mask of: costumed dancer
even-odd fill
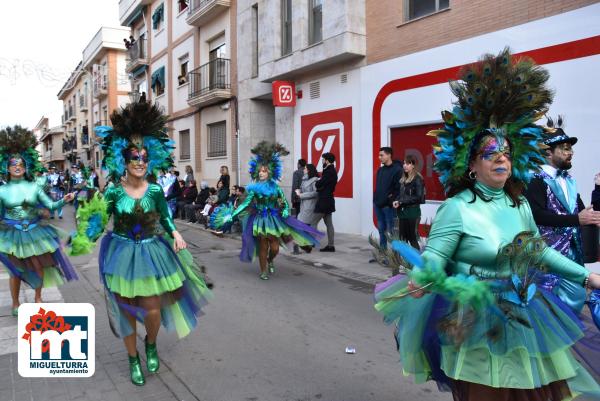
[[[536,285],[536,275],[544,268],[587,288],[600,288],[600,276],[587,270],[546,245],[540,236],[528,203],[522,195],[523,188],[543,161],[541,147],[543,129],[535,124],[552,100],[552,94],[545,86],[549,76],[547,72],[527,58],[512,59],[510,52],[506,49],[497,56],[487,55],[479,62],[465,67],[459,74],[460,80],[450,83],[452,91],[458,98],[452,112],[443,111],[444,128],[429,133],[437,137],[438,143],[434,148],[436,169],[449,197],[440,207],[434,219],[425,250],[422,255],[406,243],[394,242],[392,246],[414,267],[407,277],[397,276],[376,287],[376,309],[384,315],[386,323],[396,323],[396,339],[404,373],[415,375],[417,382],[435,380],[441,390],[451,390],[455,401],[557,401],[569,399],[581,393],[591,396],[600,396],[600,387],[574,357],[570,348],[583,336],[581,322],[568,306],[550,291]]]
[[[55,166],[51,165],[49,168],[49,173],[47,177],[49,188],[49,193],[50,197],[53,201],[57,201],[61,199],[64,195],[64,177],[57,173]],[[62,220],[63,210],[61,206],[55,210],[58,212],[58,218]],[[53,219],[55,211],[51,211],[50,218]]]
[[[81,202],[88,200],[87,188],[87,184],[85,180],[84,175],[79,164],[75,164],[71,166],[70,185],[70,191],[74,192],[76,195],[75,201],[73,206],[77,210]]]
[[[136,346],[136,319],[143,323],[146,329],[145,345],[147,370],[151,373],[157,372],[159,368],[156,339],[161,324],[181,337],[188,335],[195,326],[210,293],[198,272],[199,268],[186,248],[186,244],[170,216],[162,188],[157,184],[147,182],[147,176],[172,165],[172,142],[167,135],[166,118],[156,104],[148,103],[143,96],[138,102],[129,104],[111,115],[112,127],[102,126],[96,128],[97,135],[101,137],[101,146],[105,156],[102,162],[103,169],[108,171],[115,185],[106,189],[103,200],[98,194],[78,210],[78,230],[72,241],[72,254],[90,253],[95,241],[102,233],[110,215],[114,217],[114,231],[106,233],[101,242],[99,257],[99,270],[105,289],[109,320],[114,334],[123,339],[128,353],[131,381],[136,385],[146,384]],[[161,235],[161,227],[167,234]]]
[[[77,275],[73,267],[61,249],[60,232],[40,216],[44,208],[54,210],[63,206],[65,202],[71,201],[75,195],[69,193],[61,199],[53,202],[35,181],[35,174],[43,169],[39,159],[39,154],[35,149],[37,142],[33,133],[19,126],[8,127],[0,131],[0,174],[7,177],[7,184],[0,186],[0,210],[2,214],[0,224],[0,260],[6,267],[10,275],[10,288],[12,300],[12,315],[17,316],[21,281],[25,282],[35,289],[35,303],[42,302],[41,293],[43,287],[56,287],[67,281],[77,279]]]
[[[247,197],[234,211],[231,204],[221,206],[213,211],[210,218],[212,228],[222,229],[224,225],[231,224],[234,218],[239,217],[243,227],[241,261],[250,262],[258,255],[260,267],[260,279],[269,280],[269,274],[275,273],[274,260],[278,253],[280,244],[293,240],[300,246],[316,246],[323,234],[289,215],[289,205],[282,190],[277,183],[281,178],[282,167],[280,157],[290,153],[281,145],[263,141],[251,150],[254,155],[249,164],[249,172],[254,182],[246,187]]]

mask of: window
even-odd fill
[[[445,9],[449,8],[449,0],[405,0],[405,10],[407,11],[405,14],[405,18],[407,21],[419,18],[439,11]]]
[[[259,51],[258,46],[259,48],[258,39],[258,4],[254,4],[252,8],[252,76],[253,78],[258,76],[258,55]]]
[[[228,64],[225,58],[226,56],[226,45],[224,42],[224,36],[211,42],[209,56],[209,85],[210,89],[223,89],[227,88],[228,82]]]
[[[180,154],[179,156],[180,160],[189,160],[191,156],[190,153],[190,131],[188,130],[184,130],[179,132],[179,144]]]
[[[208,157],[223,157],[227,156],[226,135],[226,121],[220,122],[208,125]]]
[[[153,29],[155,30],[159,30],[162,28],[164,20],[164,3],[161,3],[154,11],[152,15],[152,21]]]
[[[309,0],[309,45],[311,45],[322,41],[322,0]]]
[[[188,56],[187,54],[179,58],[180,68],[180,73],[178,77],[178,83],[180,86],[186,84],[188,79],[188,63],[189,61]]]
[[[281,0],[282,31],[282,37],[281,35],[282,45],[282,56],[292,53],[292,0]]]
[[[165,90],[165,67],[161,67],[152,73],[151,80],[151,87],[154,95],[159,96],[163,94]]]
[[[178,0],[178,12],[180,13],[186,9],[188,8],[189,1],[187,0]]]

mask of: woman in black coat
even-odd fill
[[[322,157],[323,159],[323,169],[321,177],[315,184],[318,194],[318,198],[315,207],[315,217],[312,226],[316,228],[321,219],[323,219],[327,229],[327,233],[328,243],[326,247],[319,249],[323,252],[335,252],[334,241],[334,229],[332,219],[332,213],[335,212],[335,204],[334,193],[338,179],[337,172],[334,165],[335,157],[332,153],[324,153]]]

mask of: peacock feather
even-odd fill
[[[88,201],[83,203],[77,210],[76,218],[77,222],[77,230],[74,236],[72,236],[70,243],[70,249],[69,254],[73,256],[88,254],[94,249],[96,240],[102,235],[108,222],[109,216],[107,210],[107,205],[98,192]]]
[[[136,200],[133,208],[133,212],[124,215],[118,220],[114,221],[114,228],[116,232],[125,233],[131,240],[138,241],[149,238],[157,234],[157,226],[160,216],[158,212],[154,211],[145,211],[141,205],[140,200]]]
[[[108,171],[110,176],[116,181],[125,174],[126,167],[125,152],[129,147],[145,148],[148,153],[148,173],[157,175],[160,170],[166,170],[173,165],[172,152],[174,148],[174,142],[168,137],[166,124],[167,118],[156,103],[147,102],[144,96],[138,102],[130,103],[110,115],[112,126],[100,126],[95,128],[96,133],[101,139],[101,147],[105,154],[102,164],[102,168]]]
[[[229,227],[232,223],[232,217],[234,210],[233,204],[228,203],[217,207],[211,214],[209,220],[209,227],[215,230],[223,230]]]
[[[36,149],[38,142],[33,132],[18,125],[12,127],[8,126],[0,130],[0,175],[8,175],[8,165],[9,161],[13,156],[17,155],[24,160],[27,172],[26,177],[29,181],[38,172],[43,172],[44,168],[40,160],[40,156]]]
[[[444,125],[442,129],[430,131],[429,135],[437,137],[438,142],[434,149],[435,160],[434,168],[440,176],[440,180],[447,191],[462,180],[468,172],[469,163],[473,153],[473,146],[478,144],[481,136],[490,134],[507,138],[511,147],[513,180],[528,183],[534,171],[545,161],[541,151],[543,136],[543,129],[535,123],[546,111],[553,98],[553,92],[545,86],[550,76],[548,72],[526,57],[512,57],[510,49],[506,48],[497,55],[485,54],[480,61],[464,67],[459,73],[458,80],[450,82],[451,91],[457,98],[452,111],[442,111],[442,117]]]
[[[249,161],[249,172],[252,178],[256,181],[258,180],[258,174],[260,167],[265,166],[269,169],[271,176],[271,180],[276,181],[281,180],[283,167],[281,160],[281,156],[286,156],[290,153],[283,145],[266,141],[262,141],[250,150],[255,156]]]

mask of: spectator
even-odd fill
[[[182,184],[179,180],[175,180],[175,181],[169,188],[166,198],[172,217],[175,218],[177,211],[177,203],[183,199],[183,193]]]
[[[229,192],[230,182],[230,178],[229,171],[227,166],[221,166],[220,169],[220,176],[219,181],[223,182],[224,189],[225,187]]]
[[[227,203],[229,196],[229,188],[224,185],[223,181],[219,181],[217,184],[217,198],[218,196],[217,205],[218,205]]]
[[[305,159],[299,159],[297,163],[297,170],[293,172],[292,183],[292,191],[291,196],[292,206],[294,210],[294,215],[297,217],[300,211],[301,201],[297,194],[297,190],[300,189],[305,172],[305,167],[307,163]]]
[[[198,220],[196,214],[198,210],[202,210],[204,207],[210,194],[209,195],[209,190],[208,185],[206,181],[202,181],[200,186],[200,190],[196,198],[192,204],[189,204],[184,207],[186,219],[190,222],[194,223]]]
[[[322,155],[323,170],[320,178],[315,184],[318,194],[318,196],[314,211],[315,215],[312,226],[316,227],[321,219],[323,219],[327,229],[327,234],[328,242],[326,247],[320,249],[321,252],[335,252],[334,241],[334,228],[331,214],[335,212],[335,205],[334,192],[338,181],[337,172],[334,165],[335,157],[333,153],[327,152]]]
[[[316,225],[313,224],[315,219],[315,207],[317,202],[318,194],[316,187],[316,183],[319,179],[316,167],[312,164],[306,164],[303,170],[303,178],[299,189],[296,189],[295,194],[300,200],[300,204],[299,208],[300,212],[297,216],[298,220],[306,224],[312,224],[316,229]],[[312,246],[307,246],[302,248],[309,253],[312,251]],[[299,249],[296,244],[294,246],[294,254],[299,254]]]
[[[381,147],[379,151],[379,159],[382,164],[377,171],[375,191],[373,195],[373,204],[378,226],[380,247],[386,250],[387,246],[387,240],[386,236],[393,234],[395,210],[391,207],[398,193],[398,189],[402,166],[401,162],[393,160],[393,151],[391,147]],[[369,261],[374,263],[374,260]]]
[[[229,203],[233,205],[236,201],[239,194],[238,189],[239,188],[237,184],[232,187],[232,191],[228,199],[227,203]]]
[[[233,206],[235,208],[244,201],[246,197],[245,188],[242,186],[238,186],[238,196],[237,196]]]
[[[177,202],[177,217],[184,219],[185,217],[185,206],[192,204],[198,195],[196,184],[196,180],[192,179],[189,186],[188,186],[183,189],[182,200]]]
[[[204,208],[201,213],[201,218],[200,223],[203,223],[207,229],[208,223],[208,218],[216,206],[218,202],[217,190],[212,186],[209,190],[209,196],[206,203]]]
[[[91,171],[90,176],[90,178],[93,188],[98,189],[100,188],[98,175],[96,174],[95,170],[96,169],[92,167],[90,170]]]
[[[186,187],[190,186],[190,182],[194,179],[193,170],[191,165],[186,165],[185,168],[185,173],[184,177],[185,185]]]
[[[424,180],[420,173],[416,170],[417,159],[412,155],[407,155],[403,165],[403,172],[402,177],[399,182],[400,188],[397,197],[392,206],[397,209],[399,221],[399,227],[400,239],[408,243],[416,249],[420,249],[419,244],[417,239],[418,225],[421,215],[420,204],[424,202]]]

